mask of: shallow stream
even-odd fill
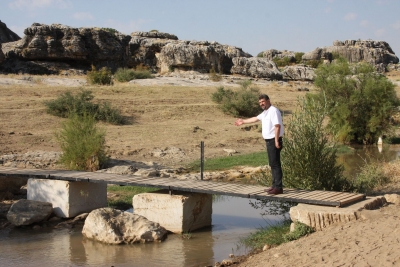
[[[249,203],[256,200],[231,197],[217,197],[213,204],[212,226],[192,233],[191,239],[183,239],[180,235],[170,234],[164,242],[158,243],[123,245],[108,245],[85,239],[81,233],[81,228],[69,229],[55,229],[45,228],[34,230],[30,227],[24,228],[4,229],[0,230],[0,266],[52,266],[150,266],[154,267],[161,266],[203,266],[212,265],[216,262],[228,258],[229,254],[243,255],[248,252],[245,247],[240,245],[240,239],[247,236],[261,227],[266,227],[276,224],[280,218],[272,216],[263,217],[259,214],[263,211],[254,209]],[[352,153],[340,156],[338,161],[344,165],[349,176],[355,174],[365,161],[376,159],[383,161],[395,160],[399,155],[400,147],[386,145],[381,152],[376,146],[366,149],[356,148]]]

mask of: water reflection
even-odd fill
[[[245,247],[241,247],[239,243],[240,239],[245,237],[259,228],[276,224],[280,218],[273,216],[262,217],[260,213],[264,210],[253,208],[249,203],[258,201],[232,197],[216,197],[213,204],[212,226],[192,233],[192,239],[182,239],[181,235],[170,234],[164,242],[158,243],[123,245],[108,245],[83,238],[80,229],[58,229],[44,228],[37,230],[27,227],[0,230],[0,266],[117,266],[121,267],[128,266],[202,266],[211,265],[228,257],[229,254],[242,255],[248,252]],[[355,148],[352,153],[339,156],[338,162],[343,164],[349,174],[355,174],[364,163],[373,160],[390,161],[398,158],[400,147],[383,145],[381,154],[377,146],[371,146],[367,148]]]
[[[384,144],[380,146],[371,145],[373,146],[352,146],[352,152],[344,154],[338,155],[338,163],[343,164],[345,169],[345,173],[346,177],[353,177],[359,173],[361,167],[367,163],[374,161],[383,162],[389,162],[397,159],[399,156],[400,147],[397,145],[390,145]]]
[[[266,226],[266,219],[269,225],[277,220],[272,216],[268,218],[264,218],[260,215],[260,211],[252,208],[249,202],[254,200],[230,197],[218,197],[213,204],[212,226],[192,233],[192,239],[182,239],[181,235],[170,234],[164,242],[157,243],[122,245],[107,245],[84,238],[81,233],[81,229],[45,229],[34,230],[30,227],[0,230],[0,266],[130,266],[202,266],[211,265],[228,257],[229,254],[242,255],[249,251],[239,245],[239,240],[247,236],[257,228]]]

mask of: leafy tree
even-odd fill
[[[282,168],[284,176],[285,187],[313,190],[328,190],[341,191],[350,189],[350,184],[343,174],[344,166],[336,164],[336,155],[337,149],[335,145],[330,143],[323,127],[327,109],[324,101],[319,101],[307,95],[303,100],[299,100],[299,110],[293,114],[292,118],[286,126],[284,142],[282,152]]]
[[[347,143],[356,143],[375,144],[380,136],[391,131],[391,118],[399,101],[395,93],[395,85],[383,75],[375,72],[373,66],[367,63],[349,64],[345,58],[339,58],[328,65],[320,65],[316,72],[315,84],[320,90],[320,99],[322,95],[326,96],[328,110],[328,114],[330,119],[328,126],[330,132],[334,134],[340,142]]]

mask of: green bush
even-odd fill
[[[68,169],[76,170],[95,171],[99,169],[106,163],[107,159],[105,149],[105,131],[101,130],[96,127],[96,123],[94,117],[86,114],[79,116],[75,114],[71,114],[67,121],[63,122],[61,131],[55,134],[63,152],[60,158],[60,162]]]
[[[306,66],[307,65],[313,68],[318,68],[323,62],[323,60],[321,59],[319,60],[310,60],[306,62]]]
[[[122,68],[118,68],[114,75],[115,79],[120,82],[128,82],[132,80],[138,79],[142,79],[153,78],[152,74],[148,70],[144,69],[137,70]]]
[[[390,181],[390,178],[385,175],[384,171],[381,166],[383,165],[378,162],[370,162],[369,164],[365,163],[361,168],[360,172],[356,176],[353,182],[354,191],[356,192],[368,194],[372,192],[375,187],[384,185]]]
[[[316,231],[311,227],[307,225],[296,221],[294,224],[295,224],[295,227],[293,231],[285,234],[284,233],[283,238],[285,242],[289,242],[295,240],[296,240],[302,237],[310,234]]]
[[[264,57],[264,52],[261,52],[257,54],[257,57]]]
[[[115,29],[111,28],[101,28],[101,29],[110,33],[113,34],[119,33],[120,32]]]
[[[95,70],[97,69],[93,66],[92,65],[92,70],[87,72],[87,80],[89,84],[109,85],[113,85],[113,80],[111,70],[110,70],[106,67],[101,68],[100,70]]]
[[[295,60],[296,64],[298,64],[302,63],[302,56],[305,54],[302,52],[296,52],[295,55]]]
[[[327,100],[329,120],[328,128],[332,134],[336,137],[339,142],[346,143],[375,144],[380,136],[390,133],[392,130],[392,115],[396,112],[395,107],[399,106],[399,100],[396,95],[395,89],[395,85],[383,75],[376,73],[374,67],[367,63],[350,64],[343,58],[339,58],[328,65],[321,65],[316,71],[315,85],[320,90],[320,95],[324,94]]]
[[[293,63],[292,59],[288,57],[286,57],[280,58],[277,57],[273,58],[273,60],[278,67],[282,67],[290,65],[292,63]]]
[[[258,102],[258,97],[260,93],[259,89],[251,86],[251,81],[247,81],[240,83],[241,87],[236,91],[222,87],[217,88],[217,91],[213,93],[211,97],[213,102],[220,104],[218,107],[225,113],[235,116],[252,117],[259,114],[261,111]]]
[[[282,159],[282,166],[284,177],[284,183],[285,187],[313,190],[322,190],[341,191],[350,189],[350,182],[343,176],[344,166],[336,164],[336,156],[337,150],[335,144],[330,144],[323,125],[327,109],[323,102],[317,101],[311,97],[306,96],[303,100],[299,100],[299,110],[293,114],[291,119],[286,126],[283,147],[281,155]]]
[[[119,110],[112,108],[109,103],[96,104],[91,102],[94,98],[91,91],[82,90],[74,96],[68,91],[60,95],[57,99],[50,101],[45,101],[44,103],[47,109],[46,108],[47,113],[59,117],[66,118],[74,114],[79,116],[83,116],[85,114],[92,116],[97,120],[104,121],[113,124],[124,124],[125,120],[121,114]]]

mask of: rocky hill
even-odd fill
[[[1,48],[1,44],[4,43],[16,41],[22,38],[19,37],[19,36],[9,29],[8,29],[7,25],[0,20],[0,47]],[[5,57],[1,49],[0,48],[0,63],[0,65],[3,60],[4,62]]]
[[[234,74],[270,80],[314,80],[314,69],[306,65],[291,65],[282,70],[278,69],[273,58],[292,57],[296,56],[294,52],[281,51],[273,49],[265,51],[260,57],[254,57],[240,48],[215,42],[179,40],[176,35],[154,31],[150,32],[134,32],[129,35],[122,34],[115,30],[106,28],[74,28],[59,24],[46,25],[37,23],[33,23],[31,27],[26,28],[22,40],[11,34],[3,34],[14,38],[4,39],[0,52],[0,71],[7,73],[56,74],[72,70],[78,73],[84,73],[93,66],[97,68],[106,67],[115,70],[120,67],[131,68],[143,66],[155,73],[163,74],[177,70],[186,71],[196,71],[202,73],[209,73],[212,68],[216,73],[227,74]],[[396,64],[400,61],[387,43],[383,41],[362,41],[348,40],[343,42],[335,41],[332,47],[317,48],[303,55],[303,62],[319,60],[331,61],[336,54],[345,57],[351,62],[367,61],[377,66],[378,70],[384,71],[388,64]]]

